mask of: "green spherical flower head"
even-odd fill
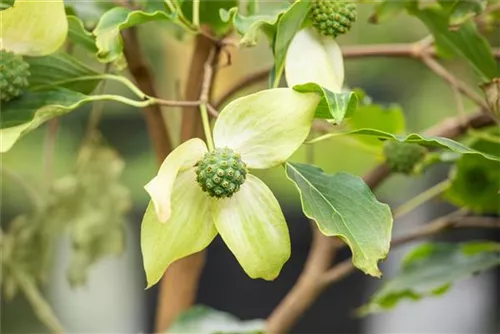
[[[340,35],[347,33],[355,21],[357,16],[355,3],[341,0],[317,0],[312,3],[309,14],[311,20],[313,25],[320,34],[326,36],[331,36],[335,38]]]
[[[21,95],[23,91],[28,85],[28,78],[30,75],[29,68],[29,64],[24,61],[22,57],[11,52],[0,50],[0,93],[2,102],[7,102]]]
[[[386,160],[386,163],[390,166],[393,171],[406,174],[412,174],[417,164],[421,162],[425,157],[428,149],[417,144],[400,142],[398,141],[389,141],[389,140],[385,142],[383,149]]]
[[[239,154],[228,148],[217,148],[216,150],[206,153],[202,160],[198,161],[196,170],[197,180],[204,192],[208,193],[210,197],[223,198],[229,198],[240,189],[240,186],[245,182],[247,171],[246,165],[241,159]]]

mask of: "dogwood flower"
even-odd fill
[[[301,84],[312,82],[316,83],[334,93],[341,93],[344,80],[344,69],[342,52],[335,40],[330,36],[323,36],[319,34],[312,28],[306,28],[296,33],[288,49],[285,64],[286,79],[289,87]]]
[[[40,1],[26,0],[17,0],[12,7],[0,12],[1,31],[0,40],[0,49],[13,52],[19,55],[32,56],[44,56],[55,52],[64,42],[66,38],[68,30],[68,25],[63,0]]]
[[[315,93],[302,94],[288,88],[278,88],[266,90],[234,100],[223,109],[215,123],[213,133],[215,150],[209,152],[203,140],[197,138],[186,141],[169,154],[161,166],[157,175],[144,187],[152,199],[146,211],[142,224],[141,245],[145,270],[149,287],[157,283],[169,265],[179,259],[202,250],[219,234],[249,277],[271,280],[277,277],[282,267],[290,255],[290,240],[287,226],[278,202],[268,187],[260,179],[248,172],[248,169],[263,169],[280,165],[292,155],[307,137],[319,98]]]

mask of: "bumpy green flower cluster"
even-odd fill
[[[197,163],[197,181],[203,190],[209,194],[209,196],[219,198],[226,198],[230,197],[239,190],[241,185],[245,182],[247,171],[246,165],[241,159],[239,154],[228,148],[219,148],[205,154],[202,160]]]
[[[319,33],[325,36],[329,36],[336,37],[349,31],[356,19],[356,7],[355,3],[342,0],[317,0],[312,3],[309,14],[311,20],[313,25]]]
[[[398,142],[400,141],[387,141],[384,145],[383,151],[386,159],[386,163],[390,166],[393,171],[406,174],[412,174],[414,171],[416,166],[426,157],[427,149],[417,144]]]
[[[29,64],[24,61],[22,57],[11,52],[0,50],[0,93],[2,102],[7,102],[19,96],[28,85],[28,78],[30,75],[29,68]]]

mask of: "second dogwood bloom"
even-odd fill
[[[157,283],[169,265],[179,259],[202,250],[219,234],[250,277],[271,280],[277,277],[283,265],[290,257],[290,242],[288,229],[278,202],[270,190],[261,180],[249,173],[247,169],[263,169],[273,167],[283,163],[294,153],[307,137],[319,98],[316,94],[302,94],[286,88],[266,90],[235,100],[223,109],[215,124],[213,134],[216,150],[209,153],[204,142],[197,138],[186,141],[174,150],[164,161],[156,177],[145,186],[152,200],[147,209],[142,223],[141,242],[144,265],[149,286]]]

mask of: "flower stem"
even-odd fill
[[[214,145],[211,132],[209,121],[207,106],[205,103],[201,103],[199,107],[200,109],[203,126],[204,131],[207,142],[207,145],[210,151],[214,150]]]
[[[87,98],[87,101],[94,101],[107,100],[112,101],[119,102],[132,106],[140,108],[148,107],[149,106],[157,103],[156,99],[152,98],[150,98],[144,101],[138,101],[126,98],[119,95],[104,94],[102,95],[93,95]]]
[[[447,179],[435,185],[419,194],[408,201],[404,203],[394,210],[393,215],[395,219],[405,215],[424,203],[433,198],[437,196],[446,190],[451,184],[451,180]]]
[[[197,27],[199,27],[200,20],[199,19],[199,12],[200,0],[193,0],[193,25]]]

